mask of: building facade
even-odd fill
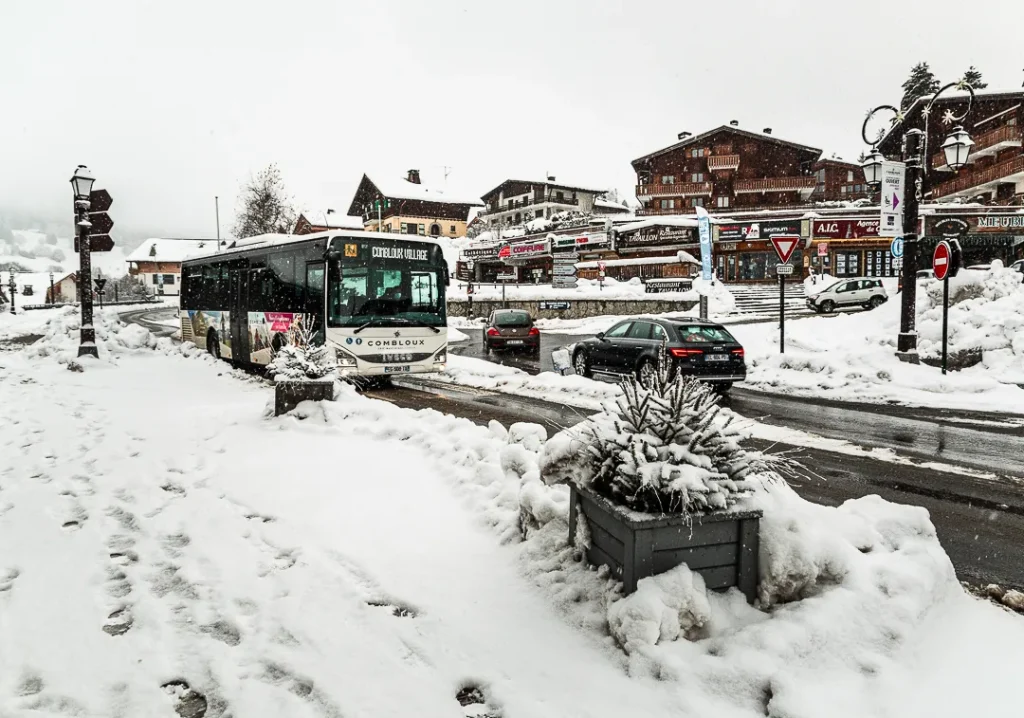
[[[548,218],[559,212],[575,212],[586,215],[625,215],[631,213],[628,208],[602,198],[606,191],[557,182],[553,176],[543,181],[509,179],[481,196],[485,207],[479,218],[489,227],[502,226],[518,226],[535,219]]]
[[[376,177],[372,179],[364,173],[348,211],[349,215],[362,217],[364,230],[398,233],[421,236],[463,237],[466,233],[468,217],[472,207],[483,206],[478,199],[457,196],[442,189],[429,187],[421,184],[419,170],[409,170],[405,178]]]
[[[363,226],[362,218],[354,216],[342,216],[335,213],[331,209],[324,212],[303,212],[299,214],[291,234],[300,235],[332,230],[363,231]]]
[[[150,238],[145,241],[125,259],[129,266],[129,274],[138,278],[145,286],[148,292],[155,295],[178,296],[180,292],[181,276],[181,263],[188,256],[215,251],[217,247],[217,240]]]
[[[914,128],[924,130],[926,138],[925,152],[931,190],[929,199],[933,201],[963,200],[977,203],[1008,206],[1024,206],[1024,149],[1022,141],[1022,127],[1024,123],[1024,91],[977,91],[970,115],[961,123],[974,142],[966,166],[954,173],[947,165],[941,146],[953,128],[950,113],[955,116],[963,113],[969,103],[967,92],[948,93],[940,97],[928,116],[924,116],[925,100],[918,100],[907,110],[904,122],[882,139],[877,148],[890,159],[899,159],[904,129]]]

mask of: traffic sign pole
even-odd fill
[[[785,283],[786,273],[779,273],[780,301],[780,353],[784,354],[785,350]]]
[[[779,278],[780,298],[779,310],[780,322],[780,353],[784,353],[785,341],[785,277],[794,271],[792,266],[788,263],[801,239],[798,235],[772,235],[770,239],[776,251],[781,263],[776,266],[776,272]]]
[[[949,274],[947,272],[943,280],[943,312],[942,335],[942,373],[944,376],[947,372],[948,328],[948,310],[949,288]]]

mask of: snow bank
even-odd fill
[[[150,331],[138,325],[128,325],[120,321],[117,308],[106,308],[100,311],[97,307],[94,311],[93,322],[99,359],[109,361],[114,355],[157,347],[157,341]],[[31,357],[55,357],[60,364],[77,363],[79,347],[81,343],[81,309],[66,306],[48,320],[43,337],[26,350]]]
[[[1022,413],[1024,397],[1024,365],[1024,285],[1020,285],[1020,275],[995,264],[990,271],[965,271],[953,280],[949,322],[950,352],[981,352],[981,364],[942,376],[937,367],[902,363],[895,356],[901,296],[891,293],[889,302],[872,311],[803,318],[786,323],[786,354],[778,353],[778,324],[737,325],[730,330],[745,347],[748,369],[746,386],[770,392],[787,392],[822,398]],[[919,282],[917,317],[920,356],[937,360],[941,342],[941,283],[929,280]]]

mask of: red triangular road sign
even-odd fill
[[[800,237],[795,235],[772,235],[770,239],[782,263],[787,263],[793,254],[800,241]]]

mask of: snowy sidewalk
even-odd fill
[[[206,696],[211,716],[461,716],[455,693],[466,683],[480,684],[508,716],[667,714],[674,711],[670,692],[646,689],[627,677],[617,652],[568,626],[516,569],[514,552],[484,528],[421,449],[399,441],[373,441],[323,422],[263,419],[267,388],[228,377],[226,368],[157,353],[122,356],[118,367],[90,365],[84,374],[9,354],[1,370],[0,404],[12,409],[0,418],[0,450],[5,458],[0,485],[0,713],[35,710],[96,715],[172,715],[173,698],[160,686],[181,679]],[[472,460],[473,433],[488,438],[488,432],[465,421],[467,460]]]

